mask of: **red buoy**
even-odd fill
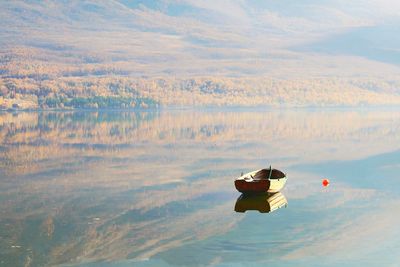
[[[329,182],[330,183],[328,179],[323,179],[322,181],[322,185],[325,187],[329,186]]]

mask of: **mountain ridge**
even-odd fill
[[[42,99],[68,99],[78,97],[90,100],[95,96],[106,97],[150,98],[163,106],[180,104],[168,98],[187,97],[187,83],[192,79],[199,79],[211,88],[219,87],[221,100],[211,101],[209,93],[199,90],[200,86],[190,89],[196,100],[182,99],[181,104],[194,103],[198,105],[232,105],[231,93],[238,91],[234,81],[243,89],[234,105],[252,106],[249,95],[260,98],[259,105],[312,106],[398,104],[399,95],[400,73],[397,48],[398,38],[390,38],[396,35],[397,7],[389,8],[389,1],[378,2],[370,0],[362,5],[359,0],[344,6],[341,0],[284,2],[239,0],[229,1],[194,1],[190,0],[122,1],[51,1],[17,1],[0,3],[0,22],[5,26],[0,28],[0,106],[7,108],[14,106],[25,108],[50,108],[39,104],[47,101]],[[266,80],[276,81],[286,87],[277,92]],[[353,99],[342,99],[335,96],[339,90],[335,84],[340,84],[344,95]],[[324,87],[317,88],[312,84],[323,79]],[[160,79],[165,81],[166,87],[154,86]],[[379,12],[371,16],[371,8],[380,6]],[[299,94],[297,87],[304,87],[306,92]],[[242,86],[249,79],[251,85]],[[130,90],[124,90],[128,82]],[[120,90],[114,91],[115,83]],[[74,84],[83,87],[78,90]],[[317,97],[311,97],[318,90]],[[28,99],[29,105],[21,98]],[[99,84],[95,90],[93,84]]]

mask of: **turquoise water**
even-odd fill
[[[298,266],[397,266],[400,261],[398,250],[400,246],[400,189],[398,185],[400,166],[400,113],[396,110],[263,110],[202,110],[131,112],[80,112],[0,113],[0,266]],[[234,210],[240,194],[234,189],[233,181],[240,173],[270,166],[286,172],[289,180],[281,193],[288,203],[273,211],[262,213],[252,209],[242,213]],[[259,207],[271,204],[265,199],[253,204]],[[330,179],[330,187],[323,187],[320,182],[325,178]]]

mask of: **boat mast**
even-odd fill
[[[270,170],[268,180],[270,180],[272,173],[272,167],[270,164]]]

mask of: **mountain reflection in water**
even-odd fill
[[[38,266],[94,264],[101,262],[106,266],[114,262],[131,266],[189,266],[222,265],[263,266],[269,263],[274,266],[297,266],[300,259],[307,266],[317,266],[321,257],[328,257],[334,263],[345,255],[347,260],[367,259],[373,263],[373,255],[385,255],[396,248],[400,210],[397,188],[399,168],[398,164],[400,137],[400,113],[388,111],[319,111],[296,110],[274,111],[189,111],[136,112],[58,112],[0,113],[0,266]],[[289,207],[264,216],[256,212],[236,213],[232,208],[238,196],[232,182],[238,174],[265,167],[267,162],[291,174],[284,192],[290,203]],[[256,202],[248,201],[244,197],[238,200],[243,209],[272,210],[277,206],[269,204],[269,198]],[[321,177],[330,177],[331,187],[321,189]],[[327,246],[331,250],[314,249]],[[394,257],[378,257],[388,260]]]

